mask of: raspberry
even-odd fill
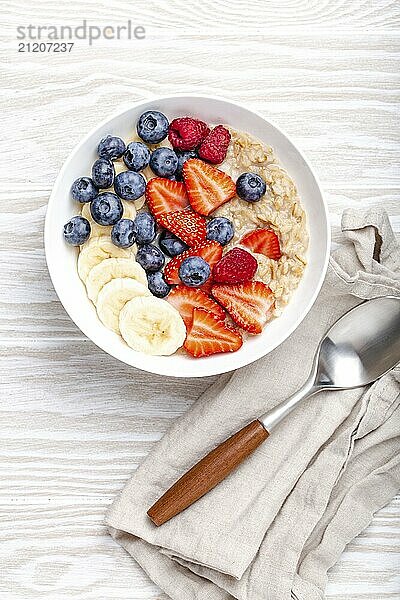
[[[168,137],[170,142],[174,148],[185,151],[192,150],[198,146],[210,132],[210,130],[204,122],[190,117],[176,118],[170,123]]]
[[[225,159],[227,151],[231,138],[231,134],[226,128],[221,125],[219,125],[213,129],[203,141],[199,149],[199,157],[213,164],[219,164]]]
[[[229,284],[235,284],[245,282],[252,279],[257,270],[258,264],[256,259],[250,253],[243,249],[235,247],[224,255],[218,263],[214,266],[212,274],[215,282]]]

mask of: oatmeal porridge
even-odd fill
[[[64,237],[67,243],[78,247],[77,269],[101,323],[123,339],[135,351],[155,355],[170,355],[182,349],[194,358],[207,357],[217,353],[238,351],[250,335],[259,335],[270,320],[280,316],[299,283],[307,263],[308,238],[306,216],[294,182],[275,156],[273,149],[245,132],[239,132],[226,125],[210,125],[192,117],[180,117],[170,121],[160,111],[147,111],[140,116],[129,142],[111,134],[99,141],[96,160],[89,176],[80,177],[72,183],[71,197],[81,205],[80,214],[64,225]]]
[[[268,285],[275,295],[275,306],[274,315],[279,316],[299,283],[307,263],[308,234],[305,213],[294,182],[275,157],[273,149],[248,134],[239,132],[229,128],[232,137],[226,158],[219,167],[235,179],[244,171],[252,171],[263,177],[267,185],[266,195],[258,202],[250,204],[236,197],[216,211],[217,214],[231,219],[235,227],[235,233],[228,247],[238,244],[245,233],[254,228],[268,226],[279,235],[282,257],[274,261],[261,254],[255,253],[258,263],[256,277]]]

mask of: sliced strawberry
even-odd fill
[[[215,264],[221,259],[223,247],[217,242],[213,241],[208,242],[204,242],[193,247],[185,251],[171,260],[166,266],[164,270],[164,274],[166,281],[170,284],[181,284],[178,272],[180,266],[185,259],[191,256],[199,256],[205,260],[210,265],[211,271]],[[207,289],[202,286],[203,292]],[[203,286],[207,286],[207,282]]]
[[[235,196],[236,190],[235,184],[229,175],[206,163],[199,159],[188,159],[183,166],[183,175],[190,203],[193,209],[200,214],[208,216],[220,206],[228,201]]]
[[[202,308],[216,315],[219,319],[224,320],[226,315],[225,312],[220,305],[199,289],[195,288],[191,288],[184,285],[180,285],[170,291],[166,300],[176,308],[185,322],[187,329],[191,326],[193,319],[193,312],[194,308]]]
[[[210,266],[212,271],[214,266],[221,258],[223,249],[219,243],[215,241],[207,241],[200,245],[195,248],[191,249],[191,256],[195,251],[195,255],[201,256]]]
[[[258,334],[262,332],[262,328],[271,316],[274,300],[273,293],[267,285],[259,281],[250,281],[245,283],[234,285],[215,285],[212,289],[212,294],[217,301],[227,310],[233,321],[247,331],[254,334]]]
[[[164,178],[156,177],[147,182],[145,195],[147,203],[151,212],[157,220],[161,216],[167,213],[181,210],[189,206],[189,201],[184,184],[179,182]]]
[[[278,260],[282,255],[279,240],[277,235],[272,229],[257,229],[248,233],[240,240],[240,244],[248,248],[254,252],[262,254],[271,259]]]
[[[174,212],[170,212],[162,215],[157,219],[159,224],[174,234],[189,246],[194,246],[200,243],[206,239],[206,220],[201,216],[190,209],[185,209]]]
[[[258,268],[258,263],[254,256],[244,249],[235,247],[227,252],[215,266],[212,273],[214,281],[218,283],[227,283],[232,284],[245,282],[253,278]]]
[[[210,277],[207,281],[198,288],[199,289],[205,293],[206,295],[211,296],[211,293],[214,282],[212,279],[212,277]]]
[[[202,308],[195,308],[193,311],[193,320],[188,332],[184,346],[188,353],[197,358],[202,357],[209,356],[216,353],[237,351],[241,347],[243,342],[240,333],[227,325],[214,314]]]

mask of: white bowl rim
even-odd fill
[[[329,262],[331,241],[331,234],[328,207],[319,178],[303,152],[286,132],[269,118],[267,118],[259,112],[240,103],[217,95],[186,92],[167,95],[151,95],[145,99],[130,104],[113,112],[103,119],[84,136],[72,149],[65,160],[54,182],[47,206],[52,203],[58,187],[62,180],[72,158],[96,131],[115,119],[136,108],[154,101],[158,103],[167,100],[179,99],[196,100],[197,98],[226,103],[254,114],[277,130],[279,134],[286,138],[299,154],[313,177],[320,193],[326,226],[326,242],[324,263],[316,286],[305,308],[294,321],[292,326],[288,328],[283,339],[266,353],[260,352],[247,355],[241,359],[240,364],[233,365],[231,369],[221,369],[213,366],[212,360],[206,373],[197,372],[195,365],[197,361],[193,360],[193,368],[186,367],[184,372],[177,372],[171,373],[169,369],[152,368],[151,355],[145,368],[126,361],[115,353],[111,351],[100,340],[95,341],[88,331],[84,322],[78,324],[62,299],[63,294],[57,284],[52,272],[53,266],[48,250],[51,232],[47,209],[45,220],[44,234],[45,256],[50,278],[59,300],[70,318],[88,339],[103,351],[128,365],[154,374],[180,378],[199,378],[217,375],[232,371],[246,366],[274,351],[278,347],[295,331],[310,311],[318,296],[325,278]],[[236,353],[232,353],[233,358]]]

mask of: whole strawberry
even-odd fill
[[[198,151],[200,158],[214,164],[219,164],[225,159],[231,138],[231,134],[226,128],[221,125],[218,125],[213,129],[203,141]]]
[[[190,117],[181,117],[173,120],[170,124],[169,129],[168,138],[172,146],[176,149],[187,151],[192,150],[200,145],[204,138],[209,134],[210,130],[204,122]]]

